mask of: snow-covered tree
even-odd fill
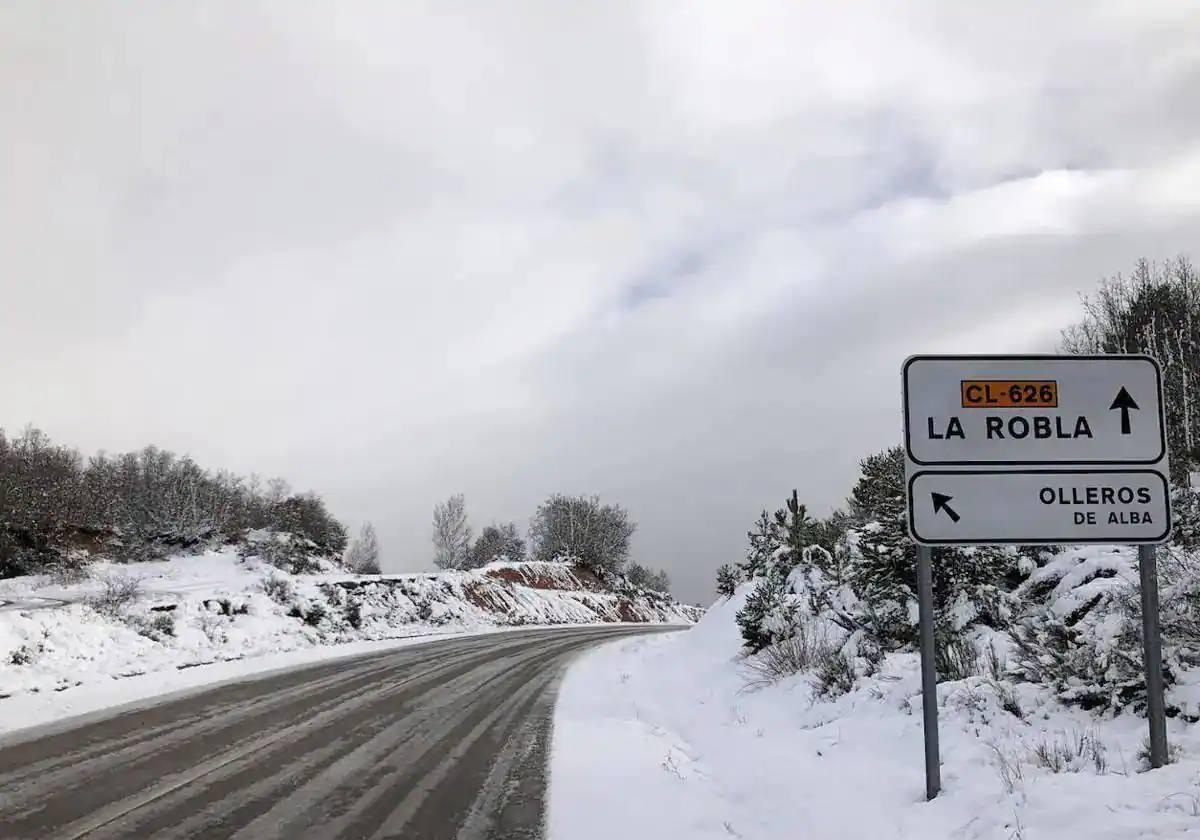
[[[670,579],[666,572],[661,570],[657,572],[636,562],[630,562],[625,571],[625,575],[631,584],[645,590],[668,593],[670,586]]]
[[[619,572],[628,560],[631,538],[636,528],[627,511],[616,505],[602,504],[598,497],[573,497],[554,495],[540,505],[531,522],[530,529],[531,552],[535,560],[569,559],[594,571]]]
[[[782,539],[775,522],[764,508],[748,535],[749,545],[745,561],[741,565],[743,576],[747,580],[762,576],[765,572],[767,565],[772,559],[782,544]]]
[[[457,494],[435,506],[434,513],[433,542],[435,551],[434,562],[439,569],[459,569],[469,567],[471,547],[471,530],[467,521],[464,494]]]
[[[348,568],[358,574],[379,574],[381,570],[379,559],[380,552],[376,532],[372,524],[368,522],[363,524],[358,538],[354,540],[347,552],[345,561]]]
[[[718,569],[717,574],[716,590],[719,596],[726,597],[731,597],[735,592],[741,580],[740,576],[736,568],[729,564],[724,564]]]
[[[1200,379],[1200,275],[1185,257],[1162,263],[1152,263],[1142,258],[1129,276],[1117,275],[1103,282],[1096,293],[1084,299],[1084,319],[1063,332],[1063,349],[1071,353],[1144,353],[1157,359],[1161,368],[1172,481],[1179,487],[1188,487],[1190,474],[1200,466],[1200,409],[1195,396]]]
[[[735,619],[739,627],[746,648],[752,653],[759,651],[781,638],[780,627],[787,627],[788,621],[779,622],[780,613],[794,612],[794,607],[788,600],[789,590],[786,580],[778,577],[760,579],[743,606],[736,614]]]
[[[515,524],[510,522],[502,524],[494,524],[483,528],[470,552],[470,565],[474,569],[498,560],[518,562],[524,560],[526,551],[524,539],[520,536]]]

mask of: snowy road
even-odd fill
[[[242,838],[531,838],[541,836],[547,743],[556,687],[564,663],[584,648],[614,637],[663,629],[622,627],[533,631],[441,641],[390,652],[340,660],[192,693],[153,706],[21,732],[0,740],[0,837],[11,838],[237,837]]]

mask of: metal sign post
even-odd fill
[[[1152,545],[1139,546],[1139,568],[1143,630],[1143,646],[1147,693],[1147,714],[1149,722],[1150,746],[1150,762],[1152,768],[1160,768],[1166,764],[1168,751],[1166,733],[1164,685],[1163,681],[1156,556],[1156,547]]]
[[[922,682],[922,702],[925,751],[926,800],[933,800],[940,792],[940,754],[938,734],[937,686],[934,631],[934,610],[932,588],[932,548],[918,545],[918,565],[917,572],[920,632],[920,651]]]
[[[1163,766],[1167,755],[1154,545],[1169,539],[1171,524],[1166,438],[1160,369],[1148,356],[913,356],[902,366],[909,531],[919,546],[918,579],[927,797],[933,799],[940,791],[930,547],[934,545],[1120,543],[1139,545],[1147,690],[1153,767]]]

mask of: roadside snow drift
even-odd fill
[[[548,826],[549,840],[695,840],[741,838],[757,840],[854,840],[963,838],[1129,840],[1133,838],[1200,836],[1200,734],[1178,720],[1169,721],[1169,737],[1179,760],[1161,771],[1143,772],[1138,754],[1146,734],[1146,719],[1130,714],[1102,717],[1060,705],[1047,688],[1027,683],[1014,686],[1018,715],[1008,710],[986,678],[974,677],[938,685],[944,792],[934,803],[924,802],[919,666],[914,654],[886,656],[877,674],[835,700],[817,699],[810,678],[800,674],[760,688],[750,688],[735,616],[749,589],[744,586],[734,598],[717,603],[693,629],[681,633],[616,642],[588,653],[565,676],[555,719]]]
[[[359,576],[340,573],[291,575],[230,550],[143,564],[98,566],[88,581],[58,586],[41,575],[0,581],[0,699],[27,692],[57,691],[98,681],[328,645],[517,626],[627,622],[690,623],[699,612],[660,594],[631,589],[612,591],[587,572],[563,563],[498,563],[473,571],[387,576]]]

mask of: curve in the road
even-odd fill
[[[541,836],[547,751],[555,687],[564,664],[587,645],[652,628],[583,628],[551,631],[529,631],[442,641],[381,654],[343,659],[223,686],[73,727],[61,727],[0,739],[0,837],[9,838],[405,838],[409,840],[531,838]]]

